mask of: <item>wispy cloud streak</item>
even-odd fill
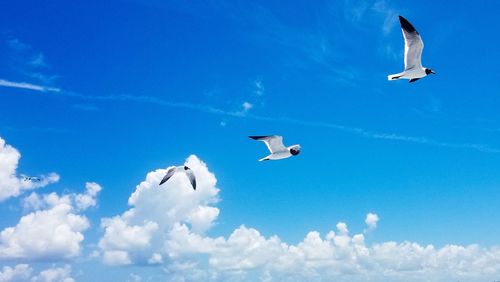
[[[44,91],[47,92],[58,92],[58,96],[64,96],[88,101],[105,102],[130,102],[145,103],[168,107],[179,108],[230,117],[245,118],[262,121],[277,122],[285,123],[304,126],[318,127],[331,129],[366,138],[384,140],[406,142],[432,146],[461,149],[467,149],[487,153],[500,153],[500,148],[493,147],[485,144],[444,142],[421,136],[411,136],[395,133],[371,131],[360,127],[347,126],[335,123],[316,121],[309,121],[285,117],[277,117],[258,115],[247,113],[243,115],[241,110],[230,111],[203,104],[175,102],[152,96],[122,94],[118,95],[108,95],[94,96],[86,95],[75,92],[70,92],[55,88],[58,91]],[[2,80],[0,80],[0,86],[2,86]]]
[[[428,145],[442,147],[454,148],[469,149],[487,153],[500,153],[500,149],[483,144],[465,143],[454,143],[435,140],[426,137],[418,136],[410,136],[394,133],[376,132],[357,127],[346,126],[332,123],[313,121],[307,121],[285,117],[281,118],[273,117],[269,117],[250,115],[245,117],[260,120],[276,122],[281,122],[299,125],[328,128],[356,135],[367,138],[376,139],[398,141]]]
[[[60,92],[61,90],[60,88],[45,86],[34,84],[23,82],[15,82],[3,79],[0,79],[0,86],[4,87],[15,88],[24,89],[43,92]]]
[[[500,153],[500,149],[483,144],[463,143],[454,143],[435,140],[426,137],[418,136],[410,136],[393,133],[369,131],[363,128],[347,126],[333,123],[314,121],[307,121],[285,117],[275,117],[250,114],[242,115],[240,111],[229,111],[202,104],[181,103],[168,101],[160,98],[148,96],[119,95],[103,96],[88,96],[76,93],[71,93],[63,92],[72,96],[90,100],[103,101],[118,101],[127,102],[125,101],[148,103],[164,106],[188,109],[207,113],[233,117],[254,119],[255,120],[286,123],[305,126],[309,126],[327,128],[352,134],[367,138],[385,140],[397,141],[442,147],[473,150],[488,153]]]

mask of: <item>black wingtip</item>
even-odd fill
[[[409,33],[416,32],[416,30],[413,26],[408,20],[403,17],[399,15],[399,19],[402,29]]]
[[[255,140],[259,140],[263,138],[267,137],[269,136],[247,136],[250,138]]]

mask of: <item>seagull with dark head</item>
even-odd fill
[[[160,185],[161,185],[167,181],[177,172],[181,172],[185,174],[188,178],[194,190],[196,190],[196,180],[195,176],[193,172],[189,167],[185,166],[179,166],[175,167],[171,167],[163,178],[159,184]]]
[[[433,70],[423,67],[421,63],[421,58],[424,45],[420,35],[411,23],[403,17],[399,15],[399,18],[405,43],[404,63],[405,67],[404,71],[400,73],[391,75],[388,76],[388,80],[409,79],[410,83],[414,82],[430,74],[436,74]]]
[[[291,157],[300,154],[301,150],[301,145],[295,145],[287,147],[283,146],[283,140],[282,136],[276,135],[271,135],[269,136],[249,136],[249,138],[260,141],[263,141],[266,145],[271,153],[271,154],[266,157],[259,160],[260,161],[273,160],[277,160]]]

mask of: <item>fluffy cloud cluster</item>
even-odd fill
[[[76,281],[71,277],[71,268],[69,265],[65,265],[67,266],[56,268],[51,268],[41,271],[39,275],[35,276],[31,279],[31,281],[36,282],[72,282]]]
[[[56,173],[51,173],[46,176],[41,175],[37,181],[27,181],[22,177],[17,177],[17,168],[21,155],[18,150],[11,146],[6,144],[5,140],[0,137],[0,202],[12,197],[18,196],[25,191],[39,188],[58,181],[59,177]]]
[[[25,264],[19,264],[13,267],[5,266],[0,272],[0,282],[13,282],[17,281],[22,282],[26,281],[39,282],[72,282],[76,281],[71,277],[71,268],[68,264],[67,266],[56,268],[58,267],[51,268],[41,271],[38,275],[32,276],[33,269],[29,265]]]
[[[87,218],[79,213],[96,204],[96,197],[101,188],[97,183],[86,183],[86,191],[82,194],[71,194],[59,196],[55,193],[40,195],[33,193],[24,199],[24,206],[26,210],[31,211],[29,214],[22,216],[16,226],[6,228],[0,232],[0,259],[45,260],[56,260],[73,258],[79,255],[81,251],[81,243],[84,239],[83,231],[89,228],[89,222]]]
[[[145,180],[137,186],[136,190],[129,198],[130,209],[115,217],[103,219],[101,223],[104,233],[99,243],[103,261],[108,264],[119,265],[135,264],[144,265],[161,265],[171,280],[188,281],[253,281],[257,280],[296,281],[448,281],[452,279],[492,279],[500,277],[500,248],[483,249],[475,245],[467,246],[447,245],[438,249],[431,245],[423,246],[413,242],[366,244],[363,233],[351,235],[346,223],[339,222],[335,229],[323,236],[317,231],[310,231],[301,242],[294,244],[283,242],[278,236],[264,237],[258,230],[241,225],[227,237],[212,237],[204,235],[218,217],[219,211],[214,205],[218,200],[215,176],[208,169],[206,165],[195,156],[190,156],[185,164],[192,168],[199,184],[197,191],[193,191],[185,175],[177,174],[163,186],[157,186],[167,169],[161,169],[148,173]],[[374,230],[379,220],[378,214],[368,213],[366,219],[366,230]]]
[[[133,207],[121,215],[103,219],[101,225],[105,232],[99,243],[99,247],[103,252],[104,261],[109,264],[128,264],[137,262],[155,264],[164,262],[164,255],[168,255],[165,244],[170,240],[171,232],[179,225],[189,225],[189,229],[198,234],[202,234],[212,226],[219,213],[219,209],[210,205],[218,201],[217,195],[219,191],[215,186],[216,182],[215,176],[209,171],[204,163],[194,156],[190,156],[185,164],[192,169],[197,178],[197,191],[193,190],[186,176],[181,173],[177,173],[167,182],[159,187],[159,183],[169,169],[161,169],[148,173],[145,180],[136,187],[136,191],[131,195],[128,202]]]

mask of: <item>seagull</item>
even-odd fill
[[[276,160],[287,158],[298,155],[300,153],[301,149],[300,145],[295,145],[287,147],[283,146],[283,140],[282,136],[276,135],[271,135],[269,136],[249,136],[249,138],[260,141],[263,141],[266,145],[271,153],[270,155],[266,157],[259,160],[259,161]]]
[[[190,183],[194,190],[196,190],[196,181],[195,176],[193,172],[189,167],[185,166],[176,166],[178,167],[173,167],[168,170],[166,175],[164,176],[159,185],[161,185],[167,181],[173,176],[175,172],[184,172],[189,179]]]
[[[29,181],[38,182],[42,180],[38,177],[33,177],[23,176],[23,180],[25,181]]]
[[[433,70],[426,68],[422,67],[421,60],[422,52],[424,45],[420,35],[413,26],[410,22],[400,15],[399,17],[400,22],[405,43],[404,63],[405,67],[404,71],[400,73],[391,75],[388,76],[388,80],[405,79],[409,79],[410,83],[414,82],[430,74],[436,74]]]

